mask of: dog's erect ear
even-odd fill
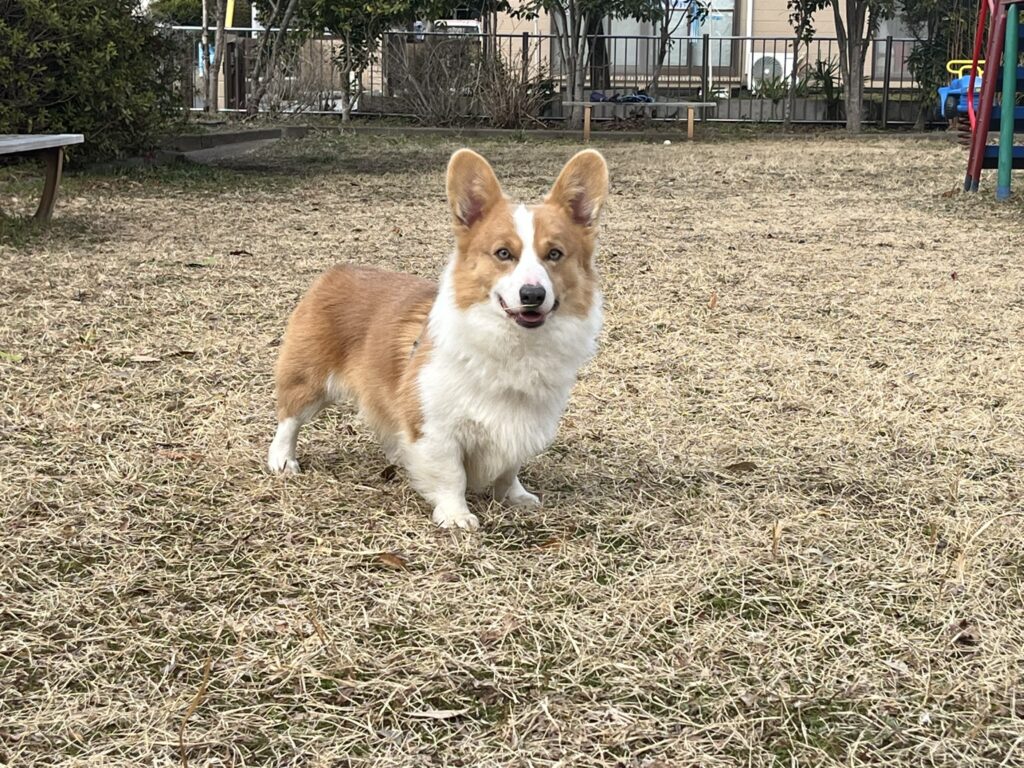
[[[463,149],[454,153],[449,162],[447,173],[447,192],[454,218],[454,223],[457,228],[470,228],[478,221],[496,204],[504,199],[500,185],[491,167],[483,157],[469,149]]]
[[[588,227],[596,225],[608,193],[608,172],[607,165],[602,155],[594,150],[583,150],[575,155],[564,167],[545,201],[550,204],[560,205],[568,211],[576,223]]]

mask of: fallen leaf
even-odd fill
[[[964,618],[954,622],[948,627],[948,631],[951,636],[951,641],[955,648],[961,653],[973,653],[978,651],[981,639],[978,625],[971,619]]]
[[[757,469],[758,465],[751,461],[743,461],[728,465],[724,468],[729,472],[740,473],[749,472]]]
[[[713,292],[709,300],[708,305],[708,309],[713,311],[717,307],[718,301],[718,296],[717,292]]]
[[[19,353],[15,353],[0,351],[0,359],[9,362],[18,363],[25,359],[23,355]]]
[[[897,660],[883,660],[882,663],[894,672],[901,676],[910,676],[910,670],[907,664],[901,660],[895,659]]]
[[[535,546],[535,550],[550,550],[559,548],[564,544],[563,540],[556,537],[547,540]]]
[[[427,719],[439,719],[437,720],[449,719],[461,716],[467,713],[470,710],[467,708],[459,709],[431,709],[410,713],[412,717]]]
[[[386,553],[380,553],[376,556],[376,560],[380,563],[391,569],[404,571],[408,569],[407,561],[397,554],[384,552]]]
[[[186,460],[191,461],[197,461],[203,458],[203,454],[196,452],[189,452],[167,449],[162,449],[157,452],[158,456],[171,460],[178,461]]]

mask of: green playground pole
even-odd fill
[[[1012,155],[1014,139],[1014,118],[1016,94],[1019,24],[1019,10],[1017,4],[1008,6],[1003,57],[1003,84],[1000,111],[1000,128],[998,162],[998,178],[996,196],[999,200],[1009,199],[1011,191],[1011,175],[1013,159]]]

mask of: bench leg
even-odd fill
[[[46,175],[41,199],[35,215],[36,220],[49,221],[51,217],[62,172],[64,151],[62,147],[54,147],[42,151],[46,167]]]
[[[584,111],[583,142],[588,144],[590,140],[591,124],[591,115],[592,105],[586,105],[583,107]]]
[[[694,110],[691,106],[691,108],[687,108],[687,136],[688,140],[693,140],[694,136]]]

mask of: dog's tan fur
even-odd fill
[[[299,304],[289,320],[276,369],[279,420],[321,407],[337,399],[337,393],[327,391],[328,380],[355,396],[369,421],[375,428],[405,433],[410,440],[418,439],[422,420],[415,380],[420,367],[430,355],[430,339],[423,328],[436,295],[436,283],[410,275],[389,273],[367,267],[337,266],[322,274]]]

